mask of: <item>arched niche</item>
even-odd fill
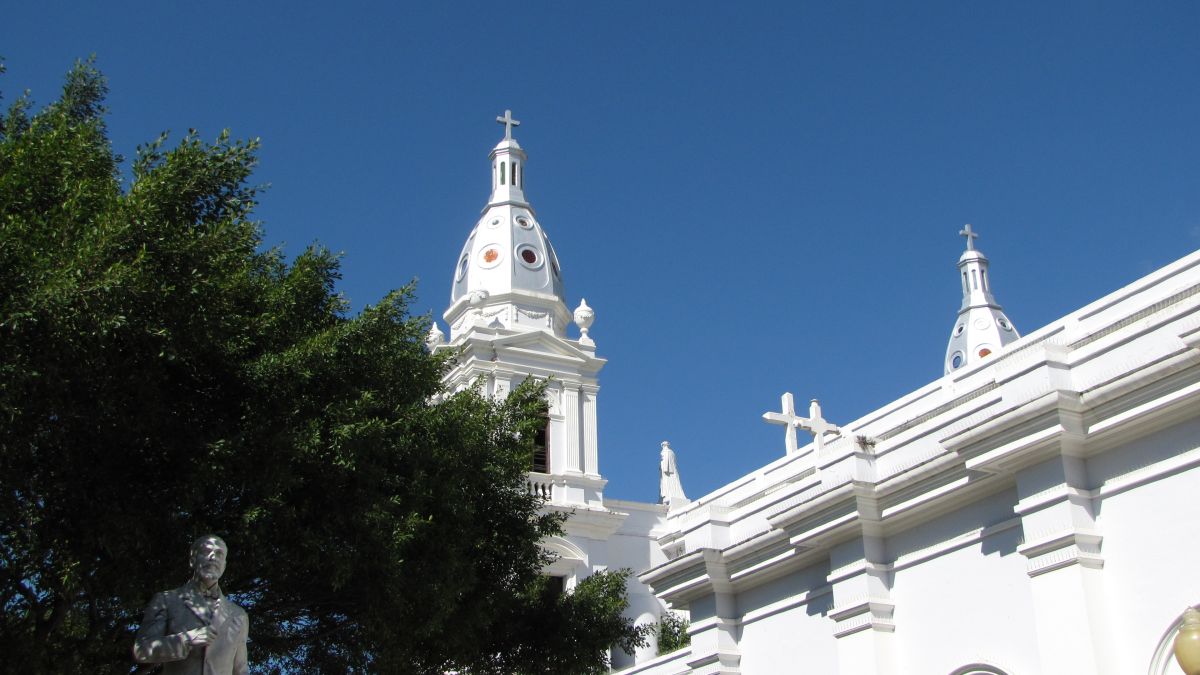
[[[555,536],[542,541],[541,546],[556,556],[555,560],[543,569],[543,573],[552,576],[565,577],[568,588],[572,588],[575,582],[584,577],[588,568],[588,558],[585,551],[573,543],[561,537]]]

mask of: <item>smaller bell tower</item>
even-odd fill
[[[975,248],[974,241],[979,236],[968,223],[959,234],[966,238],[966,249],[957,263],[963,298],[946,351],[944,373],[949,374],[971,364],[977,363],[1020,337],[1016,329],[1008,319],[993,295],[988,270],[988,259],[982,252]]]

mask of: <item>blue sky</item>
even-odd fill
[[[601,374],[599,451],[610,497],[655,501],[659,441],[671,440],[689,496],[698,496],[783,454],[783,431],[760,420],[790,390],[799,402],[818,396],[829,420],[846,423],[940,376],[945,346],[960,300],[955,263],[964,243],[956,233],[970,221],[992,263],[993,290],[1018,329],[1025,334],[1200,247],[1200,4],[1192,2],[726,3],[702,2],[511,3],[15,3],[0,26],[0,51],[10,71],[0,79],[6,102],[27,87],[37,103],[52,100],[70,63],[93,52],[110,81],[110,131],[117,151],[127,155],[165,129],[177,140],[189,127],[212,139],[223,129],[264,142],[256,181],[271,184],[258,211],[269,242],[294,253],[314,240],[344,254],[343,291],[356,309],[418,277],[418,313],[444,311],[457,254],[489,195],[488,152],[504,132],[492,119],[509,107],[522,123],[515,135],[529,154],[527,194],[558,251],[571,308],[584,296],[598,316],[590,334],[609,363]]]

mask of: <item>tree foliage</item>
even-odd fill
[[[130,673],[129,646],[141,609],[153,592],[184,583],[188,542],[199,533],[217,532],[230,544],[230,565],[221,585],[251,612],[251,657],[258,672],[600,672],[610,644],[639,644],[644,634],[624,617],[623,573],[597,574],[568,595],[550,595],[538,572],[548,560],[537,542],[561,527],[523,487],[534,429],[545,409],[543,391],[531,382],[499,402],[469,390],[448,396],[440,385],[447,362],[422,348],[427,321],[407,315],[411,288],[400,289],[353,317],[336,291],[337,256],[313,246],[288,263],[277,249],[263,249],[261,229],[250,217],[258,192],[249,182],[257,145],[222,135],[210,144],[192,132],[168,149],[166,134],[139,148],[125,179],[105,133],[105,78],[87,61],[69,72],[60,98],[34,114],[26,96],[11,105],[0,127],[0,608],[0,646],[7,661],[33,673]]]
[[[690,644],[690,636],[688,632],[690,621],[672,612],[665,612],[657,626],[657,634],[658,638],[657,653],[661,655],[673,652]]]

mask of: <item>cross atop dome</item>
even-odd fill
[[[505,125],[505,140],[512,140],[512,128],[520,125],[520,121],[514,119],[512,116],[511,110],[506,109],[504,115],[495,117],[497,122]]]
[[[975,250],[974,244],[974,240],[978,238],[979,234],[973,231],[970,223],[965,225],[963,230],[960,230],[959,235],[965,237],[967,241],[967,251]]]

